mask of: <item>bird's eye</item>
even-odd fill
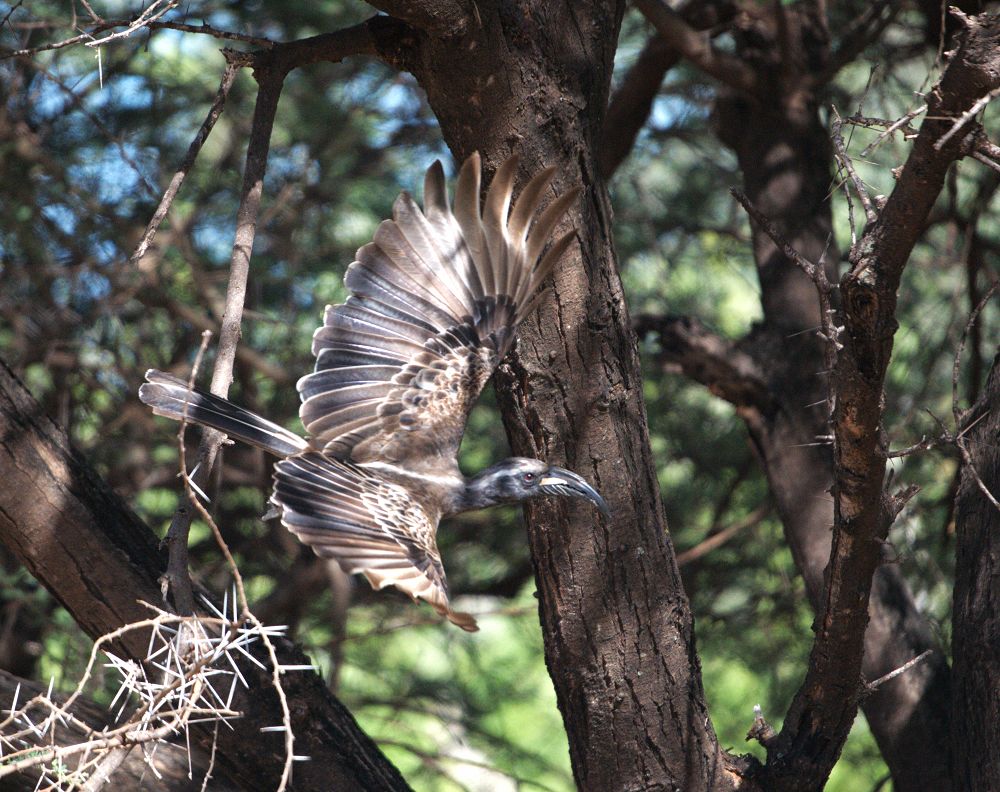
[[[530,484],[534,482],[536,477],[536,473],[528,472],[523,474],[523,480],[526,484]]]

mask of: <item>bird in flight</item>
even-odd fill
[[[336,559],[347,574],[362,573],[376,590],[393,585],[415,600],[421,599],[463,630],[478,630],[474,617],[451,609],[446,578],[435,537],[440,519],[460,512],[547,495],[587,498],[607,516],[609,507],[581,476],[535,459],[509,458],[468,479],[459,472],[457,455],[469,413],[497,365],[512,346],[517,325],[537,307],[540,287],[576,233],[570,230],[545,249],[553,230],[579,191],[571,190],[537,211],[555,169],[545,169],[529,181],[511,207],[517,157],[509,158],[497,171],[480,209],[480,155],[474,154],[464,163],[457,180],[454,207],[450,208],[442,165],[436,161],[425,174],[423,212],[406,191],[394,203],[392,220],[383,221],[346,272],[345,283],[351,295],[344,304],[328,306],[313,339],[314,371],[297,381],[307,439],[222,398],[190,388],[183,379],[150,369],[138,395],[157,415],[206,425],[276,455],[272,500],[283,524],[320,556]]]

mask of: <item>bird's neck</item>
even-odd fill
[[[455,492],[455,496],[446,513],[451,514],[485,508],[503,503],[511,502],[512,498],[506,497],[498,490],[494,468],[490,468],[464,481],[464,486]]]

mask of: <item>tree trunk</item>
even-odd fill
[[[67,610],[92,639],[151,614],[138,602],[161,603],[159,580],[164,567],[155,536],[70,447],[64,433],[41,413],[36,403],[8,369],[0,363],[0,493],[0,539]],[[312,758],[295,766],[294,789],[342,789],[405,790],[409,787],[314,672],[298,671],[284,674],[282,680],[291,711],[296,752]],[[232,707],[244,715],[231,723],[234,729],[219,728],[217,761],[225,768],[224,772],[246,789],[276,788],[284,760],[282,734],[261,735],[260,728],[281,724],[281,711],[271,683],[269,660],[262,650],[260,660],[267,669],[243,661],[240,671],[250,684],[250,690],[239,688]],[[274,641],[282,665],[308,665],[308,659],[287,640]],[[147,652],[147,639],[137,636],[116,646],[123,655],[141,661]],[[204,748],[210,746],[212,727],[192,726],[192,734]]]
[[[813,330],[820,324],[815,286],[773,244],[762,230],[754,228],[754,246],[761,287],[764,321],[740,347],[754,358],[769,385],[773,411],[741,410],[776,504],[788,542],[814,610],[821,606],[831,542],[833,461],[828,447],[820,438],[829,434],[823,349]],[[820,125],[816,105],[809,105],[809,119],[791,118],[783,107],[742,104],[738,114],[731,106],[718,113],[721,137],[737,151],[749,197],[808,260],[836,262],[836,250],[830,244],[832,221],[828,196],[831,157],[828,132]],[[948,667],[939,650],[925,662],[887,683],[863,703],[863,709],[899,792],[925,790],[930,781],[939,791],[949,789],[947,742]],[[936,644],[898,567],[881,566],[876,574],[871,601],[871,622],[865,636],[864,677],[875,680]]]
[[[543,4],[477,3],[480,25],[465,40],[423,40],[411,68],[426,91],[446,140],[459,160],[478,148],[493,169],[513,150],[522,153],[522,177],[544,166],[556,166],[555,190],[561,192],[581,184],[586,190],[565,221],[578,229],[579,244],[565,255],[537,317],[521,329],[515,354],[502,365],[496,383],[513,452],[564,464],[587,476],[608,499],[614,516],[604,521],[589,505],[542,503],[528,507],[528,529],[538,585],[546,659],[566,727],[575,779],[582,790],[651,789],[722,790],[737,785],[739,767],[720,750],[705,705],[690,613],[666,529],[648,437],[636,345],[617,272],[611,236],[611,209],[595,157],[623,5],[570,1]]]
[[[829,447],[820,439],[830,433],[823,343],[816,334],[820,321],[817,293],[813,284],[756,225],[752,232],[765,320],[740,347],[754,358],[770,388],[771,410],[741,410],[765,473],[791,549],[814,609],[820,609],[831,545],[833,461]],[[755,97],[728,90],[718,100],[714,119],[719,137],[737,153],[748,196],[802,255],[813,262],[825,262],[830,279],[835,282],[838,253],[833,241],[830,193],[832,152],[829,132],[823,125],[807,69],[818,75],[826,65],[826,38],[821,24],[808,13],[785,7],[783,36],[780,63],[774,60],[778,47],[763,47],[753,36],[740,46],[744,62],[753,66],[758,83]],[[892,680],[863,702],[864,712],[890,770],[896,792],[949,788],[947,738],[948,667],[940,650],[921,665]],[[865,635],[864,677],[877,679],[936,644],[897,566],[881,566],[876,574],[871,598],[871,622]]]
[[[983,790],[1000,788],[1000,680],[1000,568],[996,565],[1000,554],[1000,510],[983,495],[975,473],[996,500],[1000,494],[1000,359],[999,355],[994,361],[985,392],[963,420],[964,427],[972,427],[965,437],[971,464],[964,464],[956,505],[956,526],[957,536],[953,623],[953,683],[951,748],[953,757],[954,789]]]

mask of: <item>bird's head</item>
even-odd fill
[[[580,476],[572,472],[535,459],[514,457],[507,459],[491,467],[473,479],[471,486],[479,496],[493,503],[503,503],[518,502],[540,496],[549,495],[584,498],[592,501],[605,516],[611,515],[608,505],[597,491]]]

